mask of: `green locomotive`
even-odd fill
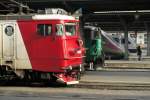
[[[85,62],[88,67],[89,68],[88,69],[93,70],[97,70],[98,67],[103,67],[104,65],[105,56],[104,55],[102,42],[101,33],[101,29],[97,27],[91,26],[84,26],[83,34],[84,32],[83,37],[82,35],[84,42],[86,50],[87,48],[86,53],[86,55]],[[87,67],[85,67],[86,69],[87,69]]]

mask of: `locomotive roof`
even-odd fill
[[[76,19],[72,16],[64,15],[55,14],[51,15],[52,14],[49,14],[45,15],[36,15],[32,16],[32,19],[36,19],[37,21],[37,19],[42,20],[47,20],[45,19],[54,20],[74,20]]]

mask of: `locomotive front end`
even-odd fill
[[[80,37],[79,33],[79,29],[78,22],[77,20],[65,20],[63,21],[62,30],[62,35],[63,33],[61,40],[62,45],[63,55],[59,55],[64,57],[63,58],[60,62],[63,62],[59,64],[61,65],[59,65],[61,70],[65,71],[65,73],[63,73],[57,74],[58,80],[59,81],[63,81],[67,83],[68,84],[73,84],[78,83],[77,79],[78,80],[80,79],[80,75],[83,70],[84,69],[82,64],[83,62],[82,60],[84,56],[84,53],[83,42]],[[56,34],[57,33],[59,29],[57,26],[57,30]]]
[[[44,15],[38,15],[30,16],[33,18],[29,19],[24,19],[22,18],[18,20],[6,20],[0,21],[1,26],[0,33],[1,31],[0,38],[0,72],[0,76],[7,77],[9,80],[12,77],[23,79],[29,81],[48,82],[55,81],[67,84],[76,84],[80,78],[80,75],[83,68],[82,65],[82,60],[84,53],[83,43],[79,35],[79,27],[78,23],[79,21],[74,18],[74,17],[66,15],[54,14],[48,14]]]
[[[82,60],[84,56],[84,51],[85,51],[83,47],[83,42],[80,37],[79,28],[79,21],[74,18],[74,17],[66,15],[51,15],[51,19],[48,15],[46,19],[50,19],[51,26],[52,32],[53,30],[51,37],[50,35],[48,39],[52,42],[49,42],[49,44],[47,39],[47,45],[49,45],[49,48],[46,50],[49,51],[45,56],[47,56],[49,59],[48,65],[47,65],[44,70],[44,67],[39,67],[41,68],[40,70],[52,72],[55,72],[52,74],[56,77],[57,81],[68,84],[76,84],[80,78],[80,75],[83,70],[84,69],[82,65],[83,61]],[[38,18],[42,18],[42,15],[41,17]],[[43,41],[46,41],[46,37],[45,40]],[[39,63],[38,67],[40,65]],[[39,70],[39,69],[40,68],[36,69]],[[37,15],[36,18],[38,17]]]

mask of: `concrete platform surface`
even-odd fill
[[[80,82],[94,82],[109,83],[129,83],[127,84],[132,83],[133,85],[133,83],[137,84],[135,83],[140,84],[150,84],[150,71],[144,72],[136,72],[132,71],[134,72],[122,71],[116,71],[112,72],[104,71],[87,71],[83,77],[81,78]]]
[[[129,56],[129,60],[134,61],[138,61],[138,57],[136,56]],[[142,61],[150,61],[150,56],[142,56]]]
[[[101,71],[97,72],[93,71],[89,71],[81,78],[83,79],[81,79],[79,84],[75,85],[75,87],[82,88],[100,89],[117,90],[145,90],[143,91],[148,90],[150,90],[150,71],[145,72],[141,71],[143,72],[132,71],[134,72],[129,71],[131,72],[121,71],[112,71],[114,72],[110,71],[111,72],[107,71]]]
[[[142,68],[141,69],[145,68],[150,69],[150,61],[139,61],[133,60],[135,61],[127,60],[106,60],[105,63],[105,67],[108,68],[140,68],[138,69]]]

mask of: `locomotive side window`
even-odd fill
[[[56,35],[61,36],[62,36],[64,32],[63,29],[63,25],[61,24],[56,24]]]
[[[95,33],[94,34],[94,38],[100,38],[101,36],[100,35],[100,31],[94,31]]]
[[[76,27],[75,23],[66,23],[65,26],[66,35],[69,36],[74,36],[76,32]]]
[[[5,32],[8,36],[10,36],[14,33],[14,29],[13,26],[8,25],[7,27],[6,25]]]
[[[84,34],[85,32],[84,36],[85,38],[90,39],[91,39],[91,30],[87,29],[84,29]]]
[[[52,32],[52,25],[50,24],[38,24],[37,27],[37,31],[40,35],[45,36],[47,36],[51,34]]]

